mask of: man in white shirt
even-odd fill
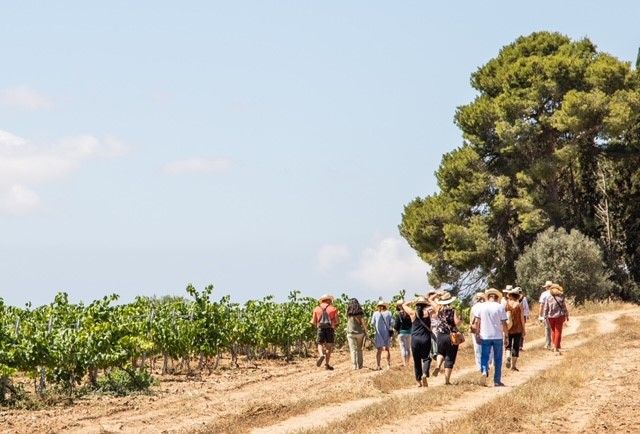
[[[481,370],[485,384],[489,371],[489,356],[491,351],[493,351],[494,363],[494,387],[505,386],[501,381],[502,360],[504,339],[508,334],[507,323],[507,314],[504,306],[500,303],[501,293],[496,289],[492,288],[485,291],[487,301],[482,304],[475,314],[475,320],[477,324],[478,335],[481,342]]]
[[[544,305],[547,298],[551,296],[549,288],[550,288],[554,282],[547,280],[543,286],[544,290],[541,294],[539,300],[539,320],[544,323],[545,331],[545,349],[552,349],[551,344],[551,329],[549,325],[549,322],[544,319],[543,314]]]

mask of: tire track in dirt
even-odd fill
[[[451,402],[437,410],[424,412],[420,414],[403,420],[403,427],[410,426],[426,426],[436,420],[443,425],[453,421],[480,407],[497,399],[503,395],[512,391],[543,372],[560,363],[563,358],[550,354],[546,356],[520,367],[520,372],[516,375],[509,377],[508,387],[493,388],[487,387],[465,395],[461,398]],[[598,321],[598,335],[602,335],[602,331],[611,332],[616,330],[615,320],[625,313],[617,311],[604,314],[598,314],[590,316]],[[374,434],[401,433],[405,430],[395,424],[390,424],[379,427],[370,432]],[[587,339],[572,340],[562,347],[569,350],[576,348],[585,343]]]
[[[541,429],[563,433],[580,433],[592,431],[589,426],[598,423],[595,419],[599,417],[597,410],[603,407],[624,392],[628,385],[631,376],[637,376],[640,371],[640,345],[635,344],[624,349],[624,352],[617,355],[612,354],[611,361],[607,366],[607,370],[594,372],[593,377],[588,384],[580,389],[580,397],[571,404],[570,411],[562,410],[547,414],[541,424]],[[616,329],[615,322],[616,317],[608,313],[602,315],[598,323],[600,334],[613,333]],[[638,312],[629,315],[637,317]]]
[[[344,419],[353,414],[369,406],[377,404],[388,400],[390,396],[393,398],[399,397],[416,396],[428,390],[430,392],[434,390],[444,388],[444,384],[430,385],[428,389],[412,388],[399,389],[382,397],[367,398],[329,405],[318,408],[310,412],[294,416],[276,424],[251,430],[251,434],[269,434],[290,433],[302,431],[310,429],[319,428]],[[581,323],[581,317],[571,318],[564,332],[565,336],[570,336],[576,333]],[[453,371],[456,377],[460,377],[477,371],[474,365],[473,367]],[[541,347],[545,342],[545,337],[526,342],[529,348]]]

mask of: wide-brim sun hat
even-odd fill
[[[498,290],[494,288],[490,288],[485,291],[485,295],[487,298],[491,295],[494,295],[500,298],[502,297],[502,293]]]
[[[319,302],[325,301],[329,300],[328,301],[332,302],[336,299],[335,298],[333,295],[329,294],[325,294],[318,298]]]
[[[553,282],[549,280],[548,279],[542,287],[544,288],[548,288],[553,285]]]
[[[428,305],[430,304],[426,297],[420,296],[418,297],[412,301],[412,304],[417,305]]]
[[[388,307],[389,303],[388,303],[383,300],[379,300],[376,306],[383,306]]]
[[[444,294],[439,297],[436,301],[437,304],[442,305],[446,305],[451,303],[456,300],[456,297],[447,292],[444,293]]]
[[[552,295],[563,295],[564,291],[564,288],[558,284],[553,284],[549,288]]]
[[[403,305],[405,303],[404,299],[400,299],[396,301],[395,304],[398,305]]]
[[[509,293],[511,290],[512,292],[513,286],[511,285],[506,285],[505,289],[501,291],[504,293]]]
[[[486,294],[483,292],[479,292],[475,294],[473,298],[477,301],[481,299],[486,300]]]

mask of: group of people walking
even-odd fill
[[[380,300],[370,320],[365,319],[364,310],[356,298],[348,301],[346,331],[353,370],[363,369],[363,349],[369,326],[374,330],[374,344],[376,348],[376,369],[381,370],[384,357],[387,367],[392,367],[390,350],[393,336],[397,334],[402,364],[407,367],[412,359],[417,387],[428,387],[428,379],[443,373],[446,386],[451,384],[451,376],[456,360],[459,346],[465,339],[459,328],[463,320],[451,304],[457,299],[449,291],[432,291],[411,301],[400,300],[396,302],[396,315],[392,316],[387,302]],[[503,351],[507,351],[504,367],[517,372],[530,314],[528,301],[521,288],[509,285],[502,291],[492,288],[474,295],[469,327],[477,366],[486,385],[491,365],[494,366],[494,386],[503,386],[502,380]],[[546,347],[560,354],[563,323],[569,318],[562,287],[548,280],[543,287],[544,291],[540,297],[539,319],[545,324]],[[319,298],[319,304],[314,310],[311,323],[317,327],[318,357],[316,363],[319,368],[324,364],[326,370],[333,370],[330,359],[335,339],[335,330],[339,322],[339,314],[333,303],[333,296],[326,294]]]

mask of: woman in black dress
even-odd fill
[[[427,387],[431,360],[430,354],[431,348],[430,308],[428,299],[419,296],[415,301],[404,303],[403,308],[410,317],[412,322],[411,341],[411,347],[414,363],[414,367],[416,382],[418,387]],[[415,305],[414,309],[411,305]]]

